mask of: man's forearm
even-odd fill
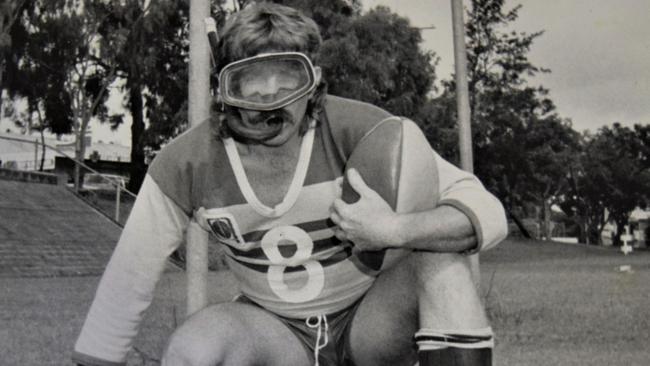
[[[462,252],[470,250],[477,246],[477,239],[471,222],[465,214],[453,206],[442,205],[431,210],[419,212],[400,214],[397,219],[396,228],[398,232],[400,247],[437,252]]]

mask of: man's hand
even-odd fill
[[[356,203],[348,204],[341,199],[336,199],[332,207],[330,218],[338,226],[335,230],[335,234],[338,239],[352,241],[357,249],[365,251],[374,251],[392,247],[399,247],[402,243],[400,217],[378,193],[366,185],[359,173],[354,169],[349,169],[346,174],[350,185],[361,197]]]

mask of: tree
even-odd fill
[[[124,95],[124,105],[129,111],[132,118],[131,125],[131,156],[129,189],[137,193],[146,172],[144,148],[149,144],[159,144],[166,133],[180,132],[169,125],[183,126],[187,118],[180,113],[186,103],[187,96],[188,19],[189,13],[188,2],[168,0],[150,1],[146,9],[142,7],[142,2],[137,0],[120,1],[100,2],[96,4],[98,11],[108,14],[98,28],[98,32],[103,38],[120,31],[124,34],[125,42],[112,45],[111,51],[114,55],[114,65],[103,64],[105,68],[115,67],[117,75],[123,82],[121,89]],[[146,133],[144,120],[149,120],[152,132]]]
[[[611,128],[605,127],[600,131],[599,138],[600,149],[612,154],[606,157],[610,165],[612,174],[609,178],[609,184],[606,196],[605,203],[613,221],[617,224],[617,231],[614,243],[618,243],[625,227],[628,223],[630,213],[638,206],[644,203],[650,195],[650,170],[643,161],[643,156],[644,145],[635,131],[618,123],[614,123]]]
[[[408,20],[393,13],[387,7],[379,7],[361,15],[361,1],[334,0],[326,2],[314,0],[275,0],[274,2],[298,8],[318,24],[324,41],[316,63],[323,68],[323,77],[327,81],[329,93],[364,101],[383,107],[395,114],[414,118],[425,101],[435,79],[435,54],[420,50],[421,36],[419,29],[411,27]]]
[[[7,57],[6,64],[10,71],[8,80],[3,85],[11,97],[17,97],[25,99],[27,106],[24,112],[14,111],[11,117],[16,125],[29,133],[34,130],[40,132],[42,146],[44,146],[44,133],[47,129],[56,134],[67,133],[71,132],[72,118],[71,104],[60,74],[52,71],[61,69],[67,61],[52,49],[44,46],[51,43],[49,34],[41,28],[50,27],[41,25],[41,13],[45,10],[38,1],[21,1],[22,7],[19,14],[15,14],[15,20],[9,34],[10,38],[10,50],[6,52]],[[44,169],[45,147],[41,152],[41,159],[40,170]]]
[[[0,96],[7,89],[11,97],[15,96],[18,84],[21,80],[15,78],[15,72],[18,66],[24,57],[26,32],[20,21],[21,17],[33,10],[34,2],[25,0],[4,1],[0,6]],[[13,119],[15,125],[27,131],[40,130],[42,139],[44,139],[43,132],[44,126],[42,114],[38,113],[37,116],[38,122],[33,121],[36,110],[34,103],[29,103],[27,113],[21,113],[15,110],[11,104],[9,110],[3,110],[2,100],[0,97],[0,115],[3,117],[9,117]],[[5,83],[5,72],[8,67],[9,71],[9,83]],[[41,171],[43,164],[43,157],[41,164]]]
[[[639,144],[639,153],[640,163],[644,169],[650,169],[650,124],[634,124],[634,131],[637,136]]]
[[[273,2],[296,8],[300,10],[306,15],[313,19],[319,26],[322,38],[325,40],[339,36],[340,30],[345,28],[349,22],[357,18],[361,15],[362,4],[360,0],[332,0],[328,1],[310,0],[274,0]],[[248,2],[243,0],[239,2]]]
[[[581,239],[588,243],[598,244],[605,225],[608,221],[616,222],[617,230],[614,237],[614,243],[619,243],[623,229],[628,223],[629,215],[634,208],[645,203],[650,195],[650,168],[647,163],[646,147],[644,137],[645,128],[638,125],[633,129],[614,123],[612,127],[602,127],[595,136],[588,136],[578,169],[571,174],[571,195],[561,204],[564,210],[575,217],[581,226]]]
[[[516,218],[518,211],[530,216],[530,206],[542,207],[545,237],[550,237],[549,226],[550,205],[566,185],[566,177],[579,144],[579,136],[571,128],[570,122],[559,117],[545,87],[528,86],[527,77],[549,70],[532,65],[527,56],[534,41],[542,32],[529,33],[509,31],[508,27],[517,19],[520,5],[507,11],[504,0],[473,0],[467,14],[466,30],[468,59],[468,84],[470,95],[475,164],[475,171],[490,191],[499,197],[512,217]],[[453,79],[442,81],[443,94],[430,102],[421,112],[423,128],[433,145],[452,161],[457,159],[456,136],[455,83]]]
[[[535,202],[541,209],[540,226],[542,230],[542,235],[545,240],[549,240],[552,236],[551,217],[551,207],[560,202],[561,196],[568,188],[567,172],[573,167],[577,165],[577,160],[581,147],[579,134],[571,128],[570,122],[562,120],[555,115],[552,115],[540,120],[534,119],[529,122],[524,132],[520,137],[524,140],[520,142],[526,150],[526,160],[522,162],[521,166],[525,167],[525,171],[521,172],[524,176],[525,186],[521,187],[521,195],[524,202]]]
[[[435,98],[427,100],[418,112],[418,115],[415,120],[421,128],[432,147],[443,157],[456,165],[460,164],[460,158],[458,140],[457,109],[455,90],[444,88],[442,94]]]
[[[504,30],[517,19],[521,6],[517,6],[510,10],[504,10],[504,0],[473,0],[468,14],[466,27],[468,56],[470,103],[472,111],[473,140],[475,144],[476,172],[487,184],[490,189],[502,199],[508,209],[512,211],[517,206],[521,206],[523,197],[519,187],[525,184],[526,177],[519,174],[519,170],[527,161],[527,152],[518,142],[533,121],[538,121],[553,113],[554,107],[547,95],[547,90],[541,87],[529,87],[526,82],[526,76],[531,76],[543,70],[529,62],[527,55],[533,42],[542,32],[527,34]],[[452,82],[446,84],[449,89],[456,89]]]
[[[2,112],[2,95],[5,90],[9,90],[11,95],[11,88],[7,85],[16,80],[15,73],[18,65],[23,56],[24,45],[26,38],[26,31],[20,21],[21,17],[33,11],[34,5],[34,0],[4,0],[0,6],[0,115]]]
[[[114,62],[98,63],[99,58],[111,59],[110,46],[124,41],[123,34],[119,32],[106,37],[98,36],[97,27],[107,15],[96,11],[95,5],[99,1],[59,0],[35,1],[33,12],[21,19],[22,27],[26,32],[25,54],[17,69],[16,83],[12,86],[14,92],[27,98],[31,109],[44,115],[43,128],[47,127],[56,133],[66,133],[72,131],[75,135],[75,159],[83,162],[85,151],[84,137],[92,118],[116,123],[121,119],[120,115],[109,116],[108,111],[104,104],[108,96],[108,90],[116,77],[115,67],[103,67]],[[75,164],[75,188],[80,188],[80,167]]]
[[[380,106],[397,115],[414,118],[424,103],[435,79],[435,54],[420,50],[421,35],[419,30],[410,26],[408,20],[393,13],[386,7],[378,7],[348,23],[341,23],[341,28],[335,30],[330,38],[326,40],[323,45],[320,60],[330,91],[334,94],[364,101]]]
[[[469,83],[472,109],[474,118],[480,118],[482,92],[489,91],[507,91],[511,89],[526,87],[526,76],[532,76],[540,72],[549,72],[549,70],[535,66],[528,59],[527,55],[535,39],[542,35],[542,31],[529,34],[524,32],[506,31],[507,27],[517,20],[521,4],[509,10],[504,9],[505,0],[472,0],[466,23]],[[539,93],[546,94],[546,89],[538,88]]]

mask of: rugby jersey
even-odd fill
[[[205,122],[181,135],[163,149],[150,168],[119,242],[103,276],[75,349],[74,359],[94,364],[122,364],[136,334],[144,311],[152,300],[155,285],[163,270],[165,259],[183,242],[183,232],[193,216],[225,250],[227,260],[245,295],[270,311],[283,316],[301,318],[338,311],[350,305],[366,292],[378,274],[402,255],[404,251],[392,250],[387,254],[369,256],[356,252],[351,244],[337,240],[329,217],[331,204],[340,193],[338,188],[347,160],[362,139],[383,124],[390,123],[399,127],[402,141],[400,182],[396,206],[397,211],[406,212],[447,204],[458,208],[470,218],[478,240],[477,251],[496,245],[505,235],[505,220],[501,203],[485,190],[476,178],[446,162],[432,150],[419,129],[413,122],[395,117],[371,105],[328,95],[325,111],[316,126],[309,129],[302,139],[300,155],[291,184],[283,201],[273,207],[268,207],[258,200],[249,182],[233,140],[217,138],[213,122]],[[423,184],[409,188],[409,181],[422,181],[422,176],[431,177]]]

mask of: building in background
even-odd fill
[[[633,234],[634,240],[634,246],[638,248],[648,248],[648,240],[650,236],[650,209],[642,209],[637,207],[630,215],[630,230]]]
[[[41,160],[43,160],[43,166],[42,170],[68,176],[68,180],[72,181],[74,169],[75,141],[68,139],[45,138],[45,155],[43,155],[41,136],[37,134],[26,135],[11,133],[0,133],[0,168],[28,171],[36,171],[41,170]],[[84,164],[101,173],[123,176],[128,179],[130,159],[130,147],[114,143],[93,142],[89,132],[85,139],[86,149],[84,159]],[[86,169],[81,169],[83,174]]]
[[[41,169],[41,161],[43,160],[43,171],[53,171],[55,168],[55,159],[58,154],[52,149],[45,149],[45,155],[43,159],[42,141],[40,135],[36,134],[30,135],[26,135],[10,133],[0,133],[0,167],[7,169],[31,171],[36,171]],[[54,146],[62,142],[51,138],[45,138],[45,145]]]
[[[636,248],[648,248],[648,239],[650,236],[650,209],[644,209],[637,207],[630,213],[628,225],[630,235],[632,235],[633,241],[628,244]],[[610,220],[605,225],[601,235],[602,245],[609,246],[613,245],[614,237],[618,227],[614,221]],[[608,216],[607,211],[604,215]]]
[[[130,162],[130,147],[114,143],[106,143],[101,141],[93,142],[91,136],[87,135],[85,139],[86,148],[84,158],[84,164],[97,171],[104,174],[117,175],[124,177],[128,181]],[[68,174],[69,181],[73,181],[74,161],[70,158],[75,156],[75,141],[57,145],[57,148],[66,155],[61,154],[56,157],[55,170],[58,174]],[[83,175],[86,169],[82,169]]]

